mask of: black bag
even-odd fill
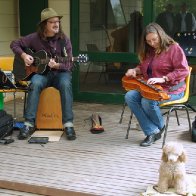
[[[7,136],[11,135],[13,131],[13,127],[14,121],[12,115],[6,113],[6,111],[2,110],[0,110],[0,140],[4,139]]]
[[[49,137],[31,137],[28,141],[28,143],[33,144],[44,144],[48,143],[49,139]]]
[[[192,123],[192,141],[195,142],[196,142],[196,117],[195,115],[195,119]]]

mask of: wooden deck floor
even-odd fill
[[[17,140],[18,131],[14,131],[13,137],[16,141],[12,144],[0,146],[0,182],[7,181],[54,188],[66,191],[61,195],[80,195],[80,193],[93,195],[114,196],[139,196],[141,192],[145,191],[148,185],[155,184],[158,178],[158,170],[160,162],[162,140],[157,141],[154,145],[146,148],[138,146],[144,138],[143,133],[135,129],[136,125],[135,119],[131,130],[129,139],[125,139],[125,135],[129,116],[129,112],[127,107],[122,124],[119,124],[119,119],[122,107],[121,105],[110,105],[83,103],[74,103],[75,124],[75,128],[77,135],[77,140],[73,141],[67,141],[64,134],[59,142],[50,142],[43,146],[36,144],[29,144],[25,141]],[[167,141],[176,140],[183,144],[188,154],[187,172],[191,174],[196,174],[196,144],[191,142],[188,130],[188,123],[184,112],[180,112],[180,116],[181,126],[177,126],[176,119],[171,117],[168,133]],[[102,118],[105,132],[101,134],[91,134],[89,131],[91,125],[83,121],[87,118],[95,111],[99,113]],[[35,194],[21,193],[14,191],[0,189],[0,195],[6,196],[9,195],[21,195],[30,196]],[[17,99],[17,118],[22,117],[22,102]],[[9,113],[13,113],[13,103],[9,102],[5,104],[5,108]],[[191,110],[191,121],[193,121],[195,114]]]

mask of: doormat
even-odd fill
[[[38,130],[34,132],[31,137],[48,137],[50,142],[52,142],[59,141],[63,133],[63,131],[59,130]]]

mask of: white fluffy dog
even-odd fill
[[[159,179],[158,184],[155,188],[158,192],[162,193],[166,192],[169,188],[175,188],[175,192],[178,194],[182,195],[186,195],[186,172],[185,167],[186,155],[183,147],[182,144],[175,142],[168,142],[163,148],[162,157],[162,161],[159,170]]]

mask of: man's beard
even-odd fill
[[[59,28],[53,28],[54,33],[58,33],[59,32]]]

